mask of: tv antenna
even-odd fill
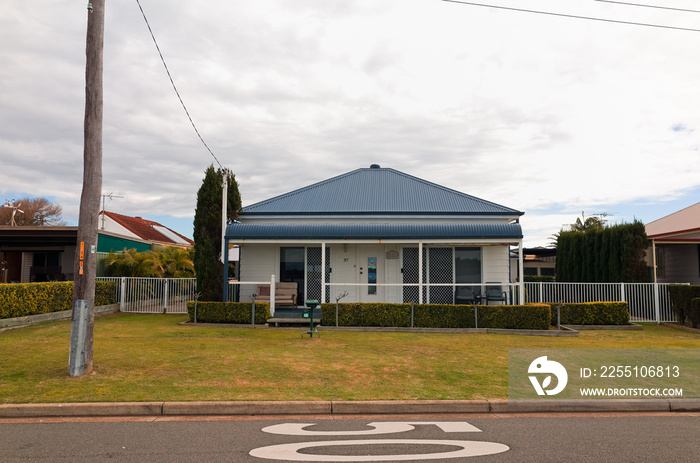
[[[113,198],[124,198],[124,196],[116,195],[115,195],[111,192],[108,194],[103,194],[101,195],[102,199],[101,228],[103,231],[105,228],[105,198],[109,198],[110,202]]]
[[[6,200],[7,201],[3,204],[3,208],[4,207],[12,208],[12,213],[11,217],[10,226],[17,226],[15,219],[15,216],[17,212],[24,213],[24,211],[20,209],[21,203],[20,203],[16,205],[14,203],[14,198],[12,201]]]

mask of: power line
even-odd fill
[[[642,26],[669,29],[694,32],[700,32],[700,29],[686,28],[648,23],[642,23],[593,17],[558,13],[536,10],[508,7],[497,5],[486,4],[470,2],[458,0],[440,0],[440,1],[467,5],[505,10],[531,13],[563,17],[596,21],[630,25]]]
[[[626,2],[610,0],[594,0],[594,1],[631,6],[643,7],[659,9],[676,11],[696,13],[700,13],[700,10],[685,9],[679,8],[661,6],[635,3]]]
[[[205,147],[217,163],[222,170],[223,167],[217,158],[204,140],[191,117],[187,108],[176,86],[166,63],[147,18],[139,0],[136,1],[144,19],[154,43],[167,74],[174,90],[190,122],[195,132]]]

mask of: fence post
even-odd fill
[[[543,301],[543,283],[541,282],[539,282],[539,301],[537,302],[542,303]]]
[[[273,274],[271,275],[270,284],[270,313],[271,317],[274,317],[275,307],[275,275]]]
[[[168,281],[167,277],[164,281],[164,308],[163,312],[164,314],[167,313],[168,299]]]
[[[414,303],[412,300],[411,305],[411,328],[415,327],[414,326]]]
[[[657,324],[660,324],[661,320],[660,319],[660,305],[659,288],[658,283],[654,283],[654,293],[655,315],[655,320]]]
[[[126,277],[122,277],[121,279],[120,298],[120,312],[124,312],[125,311],[125,307],[126,285]]]

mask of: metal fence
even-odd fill
[[[154,313],[183,314],[187,313],[186,303],[194,299],[196,291],[196,279],[192,278],[144,278],[128,277],[116,278],[98,277],[97,281],[116,281],[116,300],[120,305],[120,312],[141,313]]]
[[[676,321],[671,305],[668,289],[669,284],[653,283],[567,283],[539,282],[537,283],[525,283],[526,302],[547,302],[551,303],[562,302],[574,302],[621,301],[628,302],[631,322],[671,322]]]
[[[671,305],[668,289],[669,284],[653,283],[566,283],[539,282],[525,284],[525,302],[546,302],[550,303],[565,302],[623,301],[628,303],[631,322],[672,322],[676,320]],[[111,278],[101,277],[96,280],[116,282],[116,298],[122,312],[183,314],[187,313],[186,302],[193,300],[196,292],[196,279],[132,278]],[[238,300],[238,293],[241,286],[265,284],[269,282],[238,282],[230,282],[228,301]],[[503,284],[503,290],[508,292],[508,303],[519,303],[518,284]],[[339,289],[352,286],[366,286],[366,284],[345,284],[334,283],[326,285]],[[402,284],[379,284],[375,286],[390,286],[413,287],[418,284]],[[455,286],[450,284],[425,284],[423,288],[430,286]]]

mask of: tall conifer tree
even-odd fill
[[[206,169],[202,185],[198,191],[194,222],[194,264],[197,281],[197,291],[201,293],[200,300],[211,301],[221,301],[223,294],[223,277],[224,267],[219,258],[221,250],[221,207],[224,171],[220,169],[215,170],[213,165]],[[241,200],[237,182],[234,175],[229,172],[227,176],[228,186],[228,204],[227,209],[228,221],[234,220],[241,208]]]

